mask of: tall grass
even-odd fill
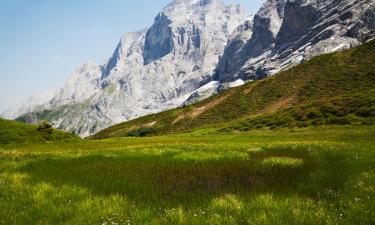
[[[359,127],[348,129],[338,128],[299,129],[284,131],[260,131],[238,134],[233,133],[219,134],[200,133],[149,138],[128,138],[97,141],[83,141],[72,143],[59,143],[5,146],[0,151],[0,224],[373,224],[375,216],[375,143],[373,139],[374,127]]]

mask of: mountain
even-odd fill
[[[92,136],[91,139],[99,139],[115,137],[156,135],[196,131],[240,131],[256,129],[271,129],[329,125],[375,125],[375,40],[346,51],[322,55],[314,58],[290,69],[279,73],[266,79],[249,82],[244,85],[224,91],[217,95],[195,104],[147,116],[108,128]]]
[[[41,120],[49,121],[56,127],[85,137],[111,125],[148,114],[174,108],[180,105],[197,89],[211,80],[220,56],[223,52],[229,36],[242,24],[247,20],[248,16],[242,6],[236,5],[225,5],[219,0],[175,0],[161,11],[156,17],[154,23],[150,28],[124,35],[121,39],[114,53],[106,63],[100,66],[89,63],[83,65],[70,75],[65,84],[53,97],[46,102],[38,105],[32,110],[17,119],[21,121],[34,122]],[[13,113],[13,118],[21,115],[26,110],[21,110],[17,113]]]
[[[305,61],[315,56],[346,49],[357,46],[365,41],[375,37],[375,1],[369,0],[268,0],[255,16],[251,36],[246,29],[229,42],[217,68],[216,79],[222,82],[230,82],[238,79],[247,80],[254,80],[263,78]]]
[[[0,145],[18,144],[25,143],[44,143],[48,141],[70,141],[79,140],[78,137],[52,128],[47,124],[41,124],[38,126],[8,120],[0,119]]]
[[[20,121],[35,122],[42,120],[50,121],[55,127],[78,134],[85,137],[111,125],[150,114],[201,101],[226,89],[238,86],[250,81],[262,79],[304,62],[315,56],[347,49],[357,46],[375,37],[375,1],[368,0],[267,0],[258,12],[253,18],[247,16],[241,6],[225,6],[220,0],[175,0],[158,14],[153,25],[148,29],[126,34],[121,40],[111,58],[104,64],[99,66],[89,63],[80,67],[70,76],[65,85],[53,98],[43,104],[34,106],[28,113],[13,113]]]

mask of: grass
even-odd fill
[[[375,126],[341,126],[310,128],[295,128],[284,130],[257,130],[239,133],[234,132],[218,133],[211,129],[178,135],[138,138],[121,138],[96,141],[92,140],[84,140],[68,143],[56,142],[46,143],[3,145],[0,150],[0,224],[197,224],[375,224]]]
[[[266,128],[273,129],[282,128],[305,127],[315,127],[323,125],[371,125],[375,124],[375,92],[368,92],[340,96],[311,101],[273,113],[266,114],[255,117],[251,116],[232,121],[219,131],[235,130],[244,131],[253,129]]]
[[[0,145],[12,144],[17,143],[44,143],[50,141],[73,141],[79,139],[79,138],[73,135],[54,129],[41,129],[42,127],[32,125],[14,121],[5,120],[0,118]]]

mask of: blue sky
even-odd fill
[[[79,65],[89,60],[99,64],[112,54],[121,36],[126,32],[139,30],[152,24],[154,18],[159,11],[172,0],[65,0],[61,1],[49,0],[0,0],[0,111],[12,104],[21,100],[34,93],[57,88],[62,86],[67,76]],[[242,3],[252,15],[257,11],[264,0],[223,0],[227,3]]]

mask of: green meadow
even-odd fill
[[[271,130],[267,129],[242,132],[231,131],[219,133],[208,129],[186,134],[139,138],[133,137],[98,140],[71,140],[9,145],[3,144],[0,149],[0,224],[15,224],[19,225],[40,224],[107,224],[158,224],[162,225],[173,224],[311,224],[375,224],[375,126],[324,126],[312,128],[300,128]]]

